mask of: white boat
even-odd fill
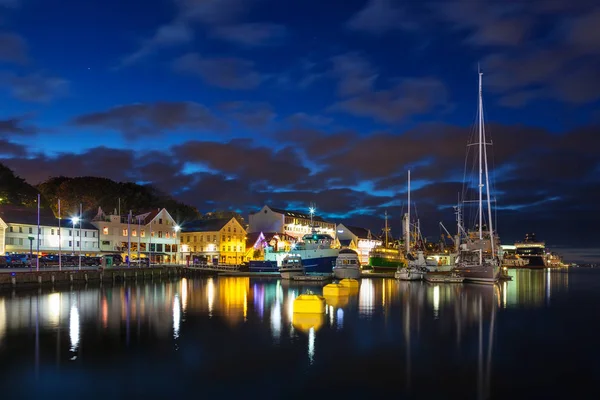
[[[415,267],[411,267],[407,267],[399,268],[395,273],[395,278],[401,280],[411,281],[422,280],[426,272],[419,268]]]
[[[434,283],[461,283],[464,281],[464,277],[457,272],[451,272],[449,273],[429,273],[425,274],[425,278],[424,278],[427,282]]]
[[[474,201],[478,204],[478,221],[475,232],[466,233],[461,227],[460,206],[458,213],[458,225],[466,237],[466,243],[460,244],[460,250],[457,260],[457,270],[464,278],[466,282],[493,284],[499,280],[500,264],[497,252],[499,245],[498,237],[494,231],[490,196],[489,175],[487,157],[487,147],[490,143],[486,139],[483,117],[482,84],[482,73],[479,71],[478,112],[478,141],[468,146],[478,146],[478,155],[476,160],[478,164],[478,200]],[[488,212],[484,221],[484,203]],[[472,189],[468,186],[464,187],[465,193]],[[486,198],[484,202],[483,187],[486,191]]]
[[[333,269],[333,273],[336,279],[356,279],[360,278],[361,273],[360,264],[360,260],[358,254],[353,250],[347,249],[340,250]]]
[[[282,261],[279,271],[282,279],[292,279],[293,276],[299,276],[305,274],[305,269],[302,264],[302,260],[300,256],[294,255],[287,255]]]

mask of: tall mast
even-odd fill
[[[491,203],[490,196],[489,175],[488,171],[487,152],[487,143],[486,141],[485,130],[482,123],[482,137],[484,143],[483,152],[484,157],[485,179],[485,183],[487,200],[488,216],[488,228],[490,236],[491,243],[491,247],[492,255],[495,256],[495,248],[492,219]],[[480,93],[480,102],[482,105],[482,97]],[[480,73],[480,82],[481,78],[482,73]],[[481,110],[484,108],[481,104]],[[483,122],[483,117],[481,117],[482,122]],[[480,91],[481,94],[481,88]]]
[[[385,246],[387,249],[388,245],[388,218],[387,209],[385,212],[385,227],[384,231],[385,239]]]
[[[406,246],[406,253],[408,254],[410,251],[410,208],[411,204],[410,191],[410,170],[408,170],[408,208],[406,230],[405,235],[406,233],[406,240],[405,238]]]
[[[483,221],[482,204],[483,184],[482,179],[483,170],[482,165],[483,143],[483,126],[482,83],[482,73],[479,69],[479,87],[478,100],[479,138],[478,149],[479,147],[479,155],[478,159],[479,163],[479,227],[479,235],[480,243],[482,242],[483,236],[482,223]],[[479,259],[480,265],[482,262],[482,249],[480,249],[479,254]]]

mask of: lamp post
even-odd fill
[[[74,256],[75,248],[75,225],[79,223],[80,219],[76,216],[71,218],[73,230],[72,233],[72,256]]]
[[[32,246],[34,238],[34,236],[33,235],[29,235],[28,238],[30,242],[30,269],[32,266],[32,258],[33,260],[32,251]]]
[[[175,264],[177,259],[176,255],[178,250],[179,245],[178,247],[177,242],[177,235],[180,230],[181,229],[179,225],[175,225],[174,230],[175,234],[174,235],[174,240],[176,248],[174,252],[172,251],[172,255],[174,253],[175,255]]]

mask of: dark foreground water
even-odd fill
[[[331,302],[324,316],[293,317],[293,299],[308,288],[274,280],[243,278],[186,279],[58,291],[0,292],[0,398],[179,398],[284,398],[437,398],[596,398],[600,367],[600,270],[573,270],[569,273],[558,271],[511,271],[515,280],[493,287],[473,285],[438,285],[377,279],[363,279],[358,294]]]

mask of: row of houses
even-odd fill
[[[279,250],[288,249],[295,242],[301,241],[304,235],[311,233],[312,227],[337,239],[339,245],[357,250],[363,262],[367,262],[369,250],[382,243],[366,229],[329,222],[320,217],[309,214],[264,206],[258,211],[250,214],[248,227],[244,226],[235,218],[226,218],[191,221],[179,224],[164,207],[137,214],[121,215],[115,210],[109,214],[99,208],[95,216],[87,220],[76,217],[58,220],[50,210],[40,210],[38,231],[38,210],[8,206],[0,206],[0,253],[20,253],[38,255],[56,254],[60,251],[65,254],[96,256],[107,254],[119,254],[133,258],[150,258],[152,262],[179,263],[203,260],[210,263],[230,264],[235,265],[261,256],[254,246],[259,237],[271,239],[275,237],[282,246]]]

